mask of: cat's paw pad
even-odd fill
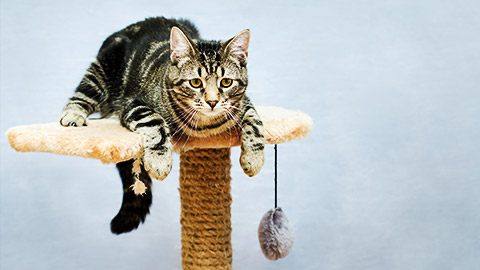
[[[240,164],[246,175],[247,175],[251,177],[259,173],[262,168],[264,164],[265,158],[264,150],[250,151],[252,150],[248,151],[242,151],[240,158]]]
[[[144,155],[144,166],[150,176],[160,181],[167,177],[172,167],[172,151],[169,149],[153,150],[146,148]]]
[[[86,118],[84,114],[76,112],[68,111],[67,111],[63,113],[60,119],[60,124],[63,126],[85,126],[86,124]]]

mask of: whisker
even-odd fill
[[[190,131],[190,133],[188,135],[187,139],[184,144],[183,147],[184,149],[187,144],[191,136],[192,131]],[[200,118],[198,117],[196,119],[195,125],[194,123],[195,128],[193,129],[197,129],[197,126]],[[198,111],[194,113],[195,117],[197,116],[198,116],[199,112]]]
[[[240,111],[244,111],[242,109],[234,106],[230,106],[230,108]]]
[[[181,129],[182,131],[184,127],[186,127],[190,120],[188,118],[186,122],[182,122],[182,126],[181,124],[177,129],[173,135],[172,133],[172,137],[176,135]],[[196,111],[192,108],[185,112],[187,113],[184,115],[189,115],[186,117],[191,117],[193,111]]]
[[[198,113],[198,111],[197,111],[192,108],[193,113],[190,113],[190,118],[179,127],[178,126],[177,130],[173,136],[172,134],[172,138],[178,131],[182,131],[181,135],[179,139],[174,145],[175,147],[178,142],[178,141],[183,140],[184,135],[187,135],[187,141],[190,135],[186,134],[186,131],[183,129],[190,124],[192,120]],[[191,134],[191,131],[190,132]]]
[[[229,136],[229,145],[233,144],[232,143],[231,141],[232,135],[232,128],[230,127],[228,128]],[[229,121],[227,114],[224,114],[225,117],[227,122]]]
[[[174,116],[170,117],[171,118],[167,120],[167,122],[169,125],[173,123],[173,121],[177,120],[174,118],[176,117],[178,120],[178,118],[182,118],[190,113],[194,110],[193,108],[189,108],[188,110],[182,112],[179,116]]]
[[[243,133],[247,133],[246,132],[243,127],[239,122],[238,120],[240,120],[233,114],[231,113],[233,112],[228,111],[226,112],[232,117],[232,121],[233,119],[241,129]]]

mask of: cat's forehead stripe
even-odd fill
[[[216,41],[199,41],[197,45],[197,49],[201,52],[213,52],[217,53],[221,47],[221,46],[220,42]]]
[[[221,46],[220,42],[216,41],[201,41],[197,44],[197,48],[200,54],[200,56],[201,64],[205,67],[208,74],[211,74],[216,73],[217,68],[221,59],[221,57],[219,51],[221,47]]]

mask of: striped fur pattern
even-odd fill
[[[192,137],[206,137],[225,132],[240,131],[242,135],[240,163],[246,175],[253,176],[259,172],[264,162],[264,131],[262,123],[253,105],[245,95],[245,91],[248,84],[247,67],[248,47],[250,34],[248,30],[244,30],[232,39],[225,41],[210,41],[202,40],[196,28],[188,20],[174,20],[161,17],[147,19],[129,26],[107,38],[100,49],[96,59],[90,66],[75,92],[66,105],[59,121],[64,126],[79,126],[86,125],[86,119],[92,112],[100,112],[101,116],[118,118],[123,126],[142,135],[144,139],[144,155],[142,161],[142,172],[139,178],[147,187],[151,187],[149,175],[159,180],[165,179],[172,167],[172,136],[185,141]],[[137,197],[129,187],[133,181],[133,160],[117,164],[124,187],[124,195],[121,209],[111,223],[111,231],[117,234],[132,231],[144,220],[151,202],[151,191]]]

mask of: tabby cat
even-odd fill
[[[208,41],[201,39],[198,31],[192,23],[186,20],[178,20],[159,17],[141,21],[111,35],[103,43],[94,62],[90,66],[75,92],[66,105],[60,119],[61,126],[83,126],[87,124],[87,116],[94,112],[99,112],[102,118],[118,118],[123,126],[144,136],[144,155],[142,161],[141,172],[137,176],[147,187],[146,194],[136,196],[131,187],[135,180],[135,168],[133,159],[117,164],[123,185],[123,200],[120,210],[111,222],[111,231],[116,234],[128,232],[137,228],[145,219],[152,201],[151,184],[150,176],[162,181],[169,173],[172,166],[172,136],[205,137],[225,132],[241,131],[241,149],[240,164],[246,174],[252,177],[259,172],[264,162],[264,131],[262,123],[253,105],[245,95],[248,79],[246,67],[250,34],[249,30],[244,30],[232,39],[225,41]]]

